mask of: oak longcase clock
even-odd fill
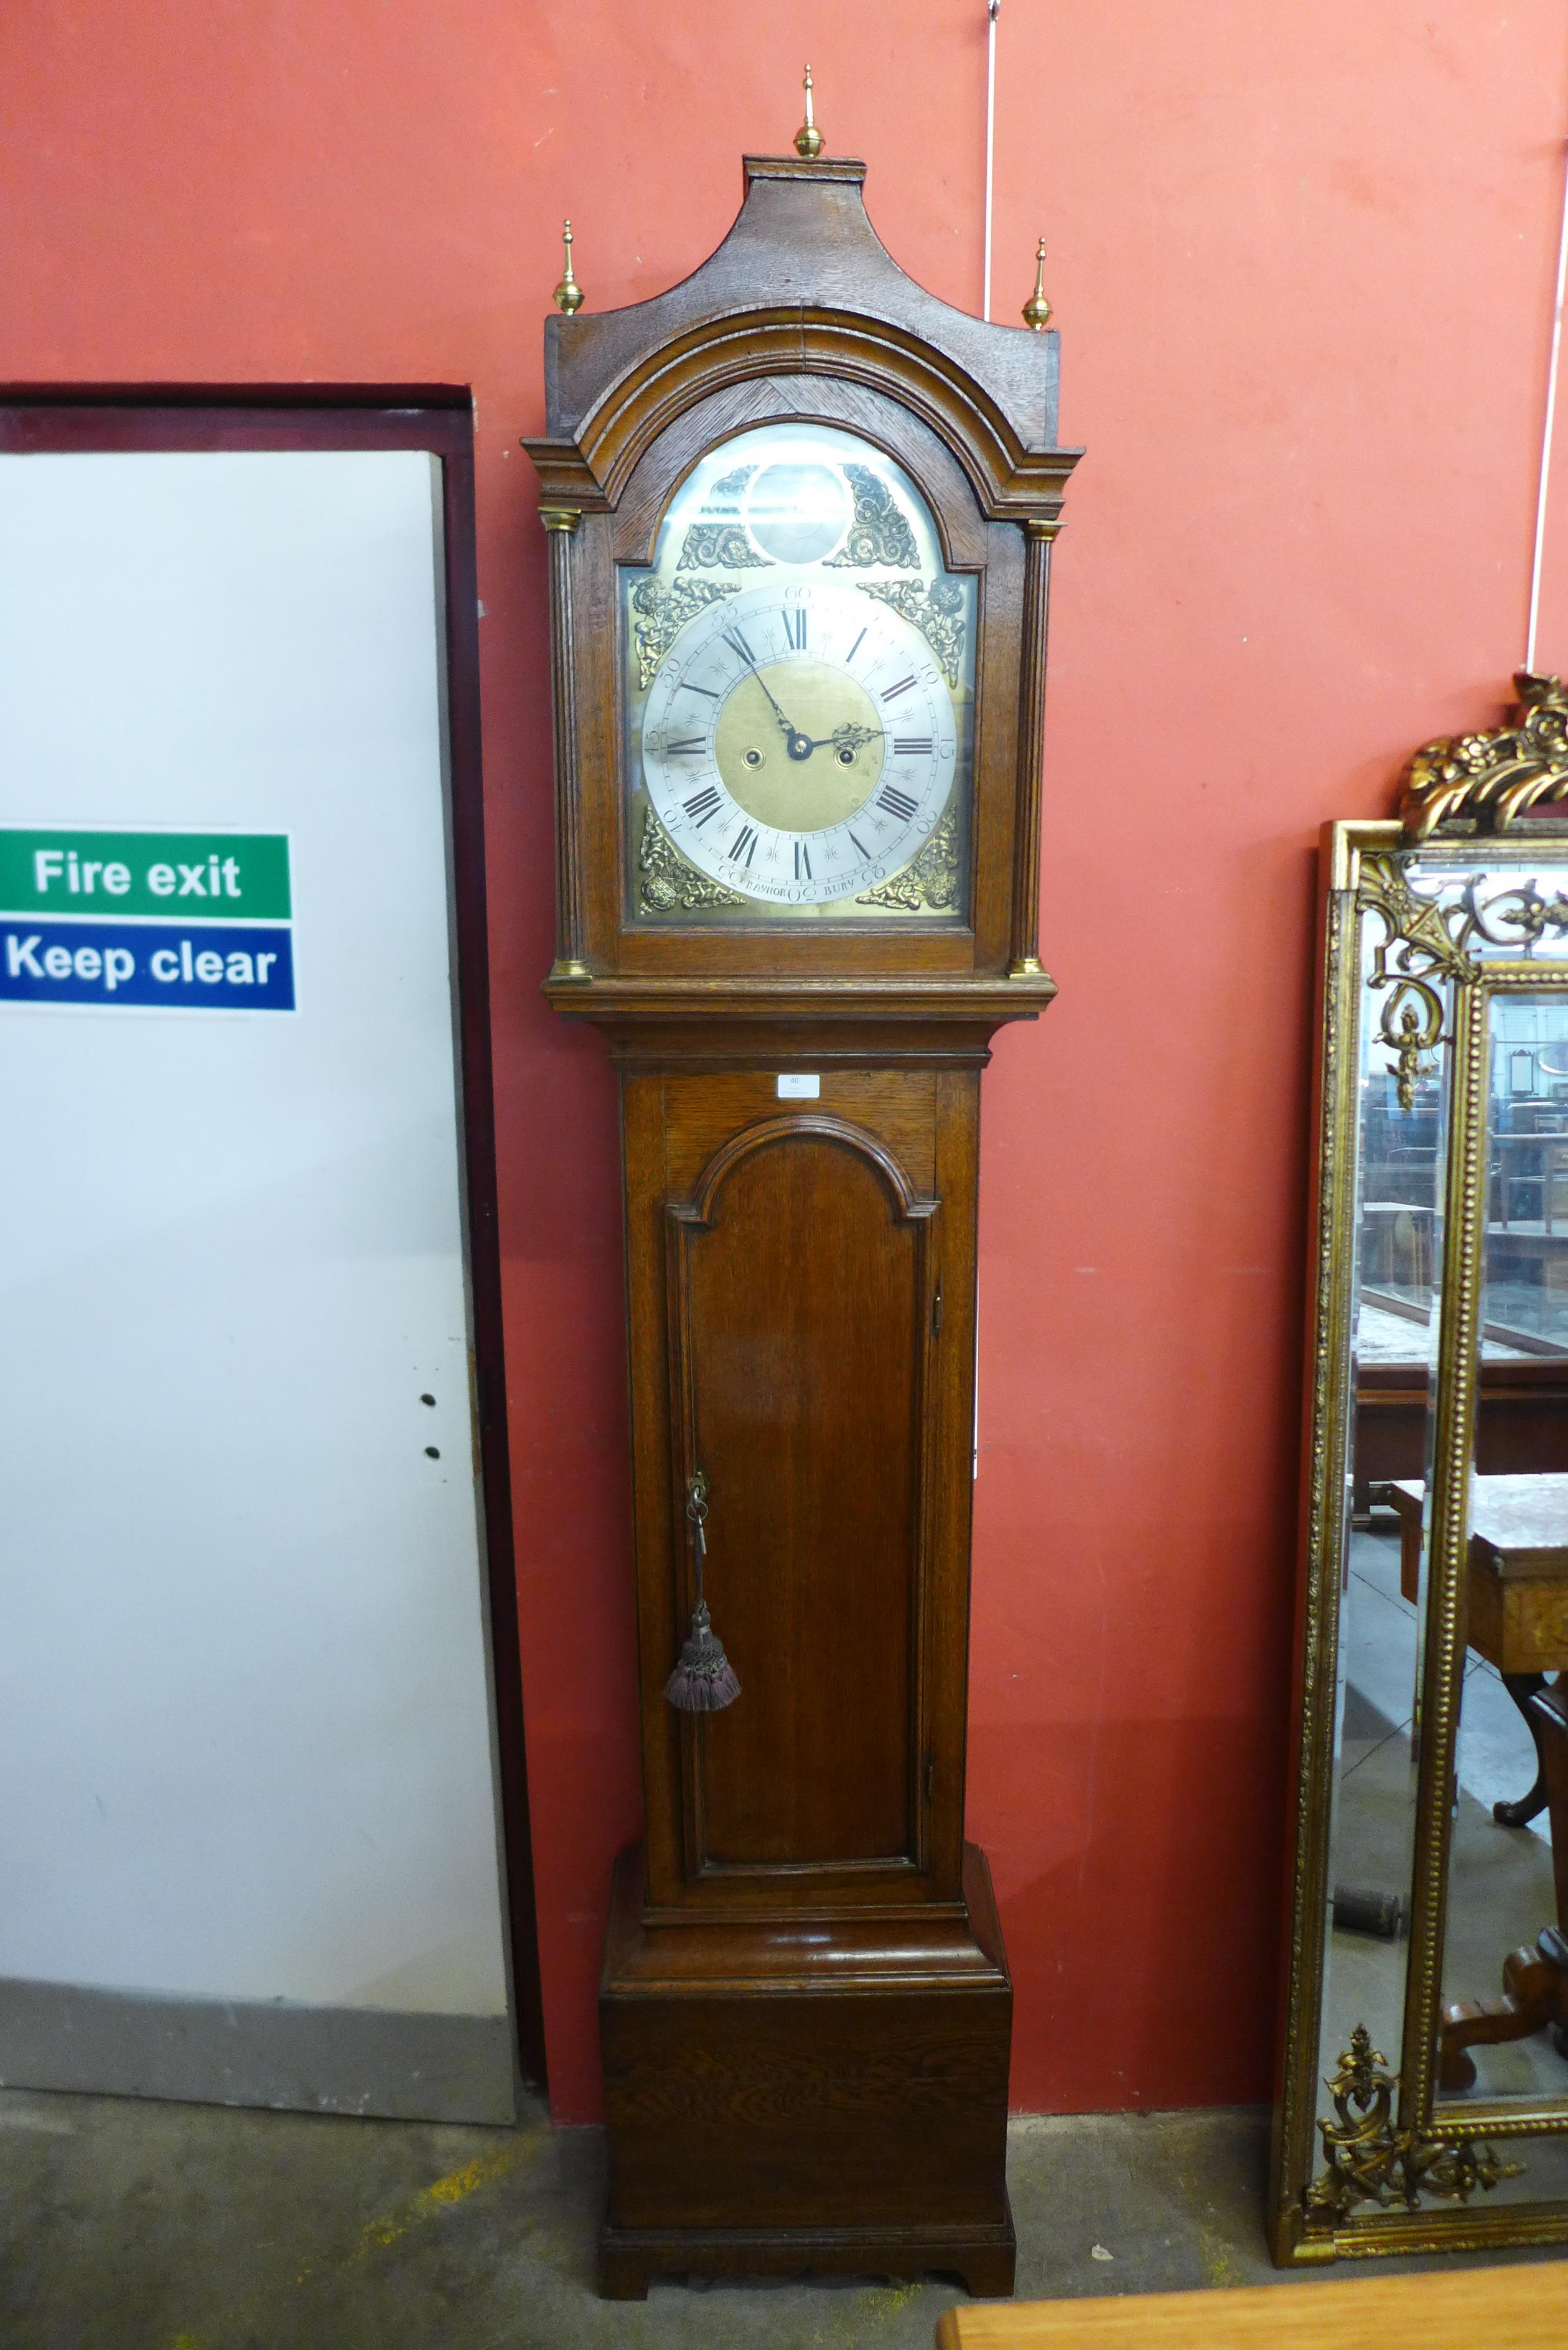
[[[743,209],[722,248],[683,285],[628,309],[555,317],[546,329],[547,433],[531,442],[551,552],[558,862],[554,1008],[603,1029],[621,1083],[645,1836],[617,1866],[599,2002],[610,2176],[600,2275],[607,2293],[639,2296],[657,2272],[958,2272],[976,2293],[1011,2291],[1014,2244],[1003,2177],[1012,1990],[985,1857],[963,1835],[980,1074],[999,1024],[1036,1015],[1054,992],[1037,958],[1040,764],[1049,550],[1074,453],[1055,448],[1055,336],[981,324],[924,293],[894,265],[867,221],[858,161],[747,159]]]

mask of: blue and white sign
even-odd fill
[[[286,926],[112,924],[98,921],[33,922],[8,919],[0,923],[0,1002],[253,1010],[294,1010],[295,1003],[291,932]]]
[[[205,1011],[292,1012],[296,1009],[288,834],[0,825],[0,1004]]]

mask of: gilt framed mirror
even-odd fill
[[[1555,680],[1521,679],[1514,725],[1428,746],[1409,764],[1400,821],[1333,825],[1324,840],[1295,1762],[1284,1998],[1270,2203],[1272,2246],[1279,2262],[1568,2238],[1568,822],[1545,808],[1568,790],[1568,699]]]

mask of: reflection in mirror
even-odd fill
[[[1303,1508],[1301,1727],[1293,1836],[1288,2012],[1270,2199],[1277,2261],[1568,2237],[1568,864],[1562,816],[1498,838],[1460,805],[1494,746],[1511,792],[1532,775],[1521,733],[1505,731],[1417,754],[1446,794],[1450,831],[1336,825],[1325,839]],[[1568,704],[1553,683],[1552,726]]]
[[[1370,940],[1364,972],[1357,1116],[1355,1246],[1350,1388],[1352,1505],[1341,1569],[1339,1678],[1328,1929],[1320,2054],[1321,2115],[1332,2113],[1326,2082],[1360,2024],[1396,2073],[1399,2068],[1415,1817],[1423,1496],[1430,1452],[1428,1413],[1438,1323],[1445,1097],[1432,1055],[1400,1055],[1404,993],[1380,975]]]
[[[1546,991],[1494,995],[1490,1001],[1481,1245],[1483,1366],[1468,1526],[1464,1663],[1444,1953],[1440,2091],[1491,2100],[1568,2101],[1568,994]],[[1507,1413],[1488,1412],[1487,1353],[1511,1360]]]

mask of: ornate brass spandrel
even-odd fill
[[[737,585],[716,581],[679,579],[668,587],[651,577],[638,583],[630,596],[633,643],[638,665],[639,688],[646,692],[660,662],[681,629],[701,609],[719,598],[738,594]]]
[[[865,568],[876,566],[910,569],[919,567],[919,556],[912,527],[887,484],[869,466],[847,461],[843,469],[853,494],[855,513],[842,550],[828,558],[826,567]]]
[[[1483,732],[1437,739],[1414,752],[1402,775],[1399,816],[1408,839],[1427,839],[1438,826],[1463,817],[1475,819],[1480,828],[1501,833],[1537,804],[1568,796],[1568,690],[1560,678],[1520,671],[1513,679],[1518,702],[1513,723]]]
[[[1393,2114],[1399,2081],[1360,2023],[1327,2083],[1335,2117],[1319,2119],[1326,2168],[1305,2193],[1308,2218],[1338,2225],[1359,2205],[1370,2202],[1386,2209],[1400,2202],[1413,2211],[1424,2197],[1465,2203],[1478,2191],[1491,2191],[1502,2178],[1521,2175],[1522,2165],[1504,2162],[1489,2142],[1467,2138],[1449,2139],[1397,2128]]]
[[[667,913],[678,910],[691,910],[706,906],[741,906],[745,900],[717,884],[680,857],[650,808],[645,810],[638,859],[640,906],[644,912]]]
[[[1459,909],[1446,908],[1411,888],[1400,858],[1369,855],[1362,858],[1358,910],[1377,916],[1385,934],[1374,951],[1367,987],[1384,995],[1379,1013],[1379,1034],[1393,1057],[1398,1103],[1407,1111],[1414,1107],[1417,1079],[1433,1073],[1435,1066],[1425,1057],[1446,1041],[1446,1006],[1437,983],[1472,978],[1476,967],[1466,940],[1457,935],[1451,918]]]
[[[1408,1111],[1415,1104],[1417,1080],[1434,1072],[1425,1056],[1448,1041],[1441,983],[1470,984],[1483,974],[1482,945],[1511,950],[1532,947],[1551,932],[1568,933],[1568,895],[1544,896],[1532,880],[1480,895],[1480,877],[1468,877],[1448,901],[1412,888],[1401,857],[1367,853],[1361,859],[1357,910],[1377,915],[1385,935],[1373,952],[1367,987],[1384,994],[1379,1015],[1379,1035],[1392,1055],[1400,1107]]]
[[[678,574],[692,569],[732,569],[772,567],[770,559],[753,546],[740,519],[740,501],[757,467],[750,464],[733,471],[713,484],[710,499],[733,501],[732,511],[705,517],[692,524],[686,534],[676,567]]]
[[[919,629],[934,650],[950,689],[958,689],[964,653],[964,591],[957,581],[940,577],[927,585],[916,580],[859,582],[862,591],[884,602]]]
[[[1473,974],[1468,938],[1457,933],[1452,917],[1461,909],[1442,906],[1437,899],[1411,888],[1402,858],[1371,854],[1361,858],[1357,910],[1377,915],[1386,933],[1375,951],[1371,984],[1381,988],[1398,975],[1465,978]],[[1392,953],[1396,968],[1392,973],[1387,965]]]
[[[956,810],[950,806],[921,851],[902,872],[856,898],[857,904],[882,906],[906,911],[950,910],[958,903],[961,884]]]

